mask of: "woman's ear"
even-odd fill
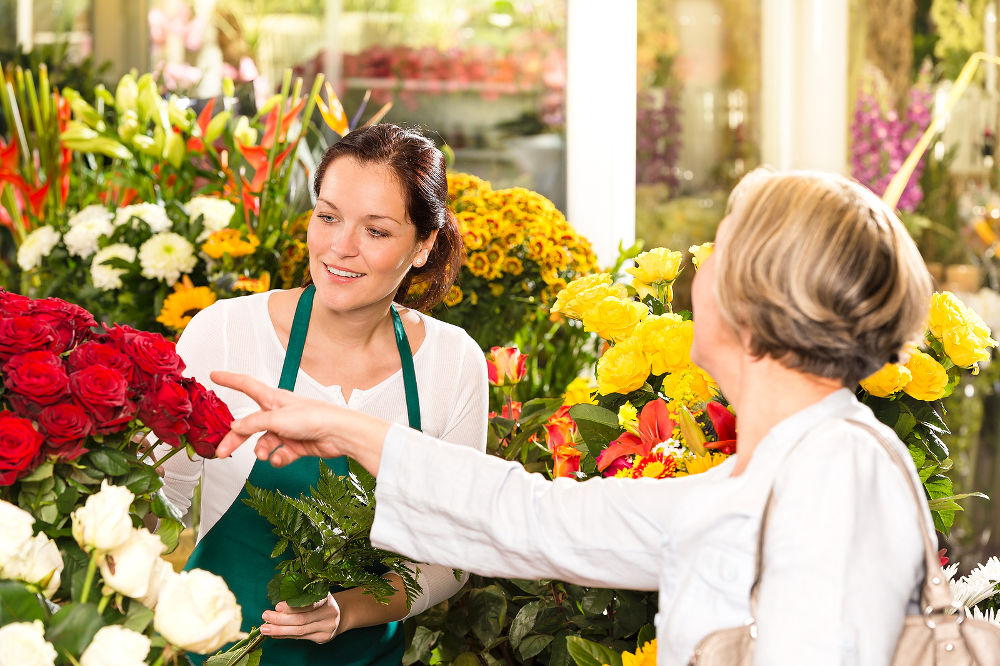
[[[438,230],[436,229],[429,234],[428,238],[418,244],[418,252],[422,252],[425,251],[429,253],[433,248],[437,238]]]

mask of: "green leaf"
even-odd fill
[[[548,666],[572,666],[573,663],[568,651],[567,644],[567,636],[565,631],[560,631],[553,636],[553,640],[551,644],[551,650],[548,662]]]
[[[79,655],[90,643],[96,633],[105,624],[95,604],[74,602],[63,606],[50,620],[46,633],[46,638],[58,652],[67,652],[74,655]]]
[[[45,620],[47,616],[47,610],[40,596],[29,590],[25,584],[16,581],[2,580],[0,584],[0,625],[16,622],[29,622],[35,620]]]
[[[424,626],[418,626],[415,631],[412,639],[403,656],[402,663],[405,666],[409,666],[414,663],[421,662],[425,663],[429,660],[432,647],[442,633],[440,630],[433,631]]]
[[[623,666],[620,653],[598,643],[576,636],[568,636],[566,642],[569,653],[578,666],[602,666],[606,664],[610,666]]]
[[[524,638],[517,649],[523,660],[527,660],[537,655],[549,645],[553,640],[553,636],[540,634],[532,634]]]
[[[76,488],[70,486],[65,489],[58,497],[56,501],[56,508],[63,514],[69,514],[76,508],[78,499],[80,494]]]
[[[533,630],[538,615],[542,608],[542,602],[537,600],[528,603],[523,606],[514,617],[509,632],[509,639],[512,646],[516,648],[524,637]]]
[[[930,477],[923,483],[930,499],[937,499],[951,496],[953,492],[953,488],[951,479],[943,475],[935,474]]]
[[[110,477],[119,476],[125,474],[129,471],[130,462],[135,462],[128,455],[118,450],[102,447],[103,448],[93,449],[87,454],[90,464],[99,471]]]
[[[955,516],[955,511],[932,511],[932,517],[935,525],[935,529],[947,535],[950,531],[950,529],[954,522]]]
[[[647,643],[655,639],[655,628],[653,624],[647,623],[639,630],[637,640],[636,648],[638,649],[643,647]]]
[[[595,615],[601,615],[605,612],[612,601],[613,595],[613,591],[605,588],[592,588],[584,594],[581,604],[583,611],[588,614]]]
[[[467,651],[459,654],[452,662],[452,666],[481,666],[479,659],[476,653]]]
[[[586,444],[592,456],[596,458],[609,442],[615,439],[621,434],[622,430],[619,425],[617,413],[598,405],[581,404],[571,407],[570,415],[577,424],[580,436]]]
[[[941,497],[937,497],[928,501],[930,510],[935,511],[949,510],[958,511],[964,510],[961,506],[957,504],[957,500],[964,499],[970,497],[977,497],[989,499],[985,494],[978,492],[973,492]]]
[[[141,495],[145,495],[161,488],[162,482],[156,471],[152,466],[144,464],[132,465],[125,477],[117,482],[118,484],[126,487],[137,496]]]
[[[45,462],[37,467],[32,473],[19,480],[22,484],[27,482],[40,481],[52,477],[54,468],[53,462]]]
[[[229,651],[209,657],[203,662],[205,666],[259,666],[262,656],[262,650],[258,649],[239,657],[242,650],[236,651]]]
[[[469,612],[472,619],[472,631],[483,645],[489,645],[499,636],[503,628],[507,609],[507,600],[502,588],[495,584],[482,589],[472,591],[469,596]]]
[[[154,612],[136,600],[131,601],[124,621],[123,626],[139,633],[144,633],[153,620]]]

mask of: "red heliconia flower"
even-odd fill
[[[705,448],[718,451],[729,456],[736,451],[737,438],[736,433],[736,418],[729,409],[717,402],[711,401],[706,406],[706,410],[716,432],[718,441],[705,443]]]
[[[526,373],[526,363],[527,355],[521,353],[516,346],[514,347],[493,347],[487,357],[488,378],[491,385],[498,386],[507,386],[519,383],[524,377]]]
[[[647,403],[639,414],[638,423],[638,436],[630,432],[625,433],[615,440],[597,457],[596,461],[598,470],[602,472],[611,467],[612,463],[623,456],[634,455],[644,458],[648,456],[654,446],[671,439],[676,425],[670,416],[666,402],[661,399],[657,399]]]

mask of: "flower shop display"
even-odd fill
[[[456,282],[442,304],[432,311],[433,316],[462,327],[485,349],[498,345],[515,345],[529,353],[528,378],[520,390],[527,396],[535,396],[562,390],[593,358],[588,336],[582,327],[546,312],[545,307],[569,281],[597,270],[596,257],[587,239],[577,233],[561,213],[549,200],[535,192],[522,188],[494,190],[488,182],[466,173],[449,173],[449,206],[456,216],[466,250],[466,261]],[[412,288],[414,293],[422,287],[419,283]]]
[[[239,636],[240,608],[221,578],[197,569],[177,575],[161,555],[175,547],[182,526],[176,510],[165,500],[156,467],[172,455],[191,453],[212,457],[233,418],[226,405],[196,381],[180,376],[184,366],[171,343],[159,335],[119,325],[98,327],[92,315],[81,307],[55,298],[34,299],[0,290],[0,375],[3,387],[0,399],[0,652],[5,660],[19,654],[29,664],[76,664],[94,666],[115,663],[177,663],[185,651],[206,653]],[[152,451],[144,440],[148,434],[174,447],[158,461],[146,460]],[[159,523],[156,535],[142,527],[147,519]]]

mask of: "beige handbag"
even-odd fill
[[[907,615],[892,661],[892,666],[991,666],[1000,663],[1000,626],[967,617],[964,607],[957,607],[952,596],[950,586],[941,568],[935,544],[923,518],[919,522],[924,541],[926,574],[921,593],[922,615]],[[757,547],[755,577],[750,594],[751,618],[745,626],[718,630],[704,637],[695,648],[688,666],[749,666],[753,663],[754,641],[758,632],[754,620],[762,568],[762,555],[767,517],[773,500],[773,488],[763,512]],[[908,467],[894,447],[888,445],[876,431],[868,425],[857,421],[851,421],[872,433],[909,481]],[[917,487],[909,483],[915,502],[922,507]]]

